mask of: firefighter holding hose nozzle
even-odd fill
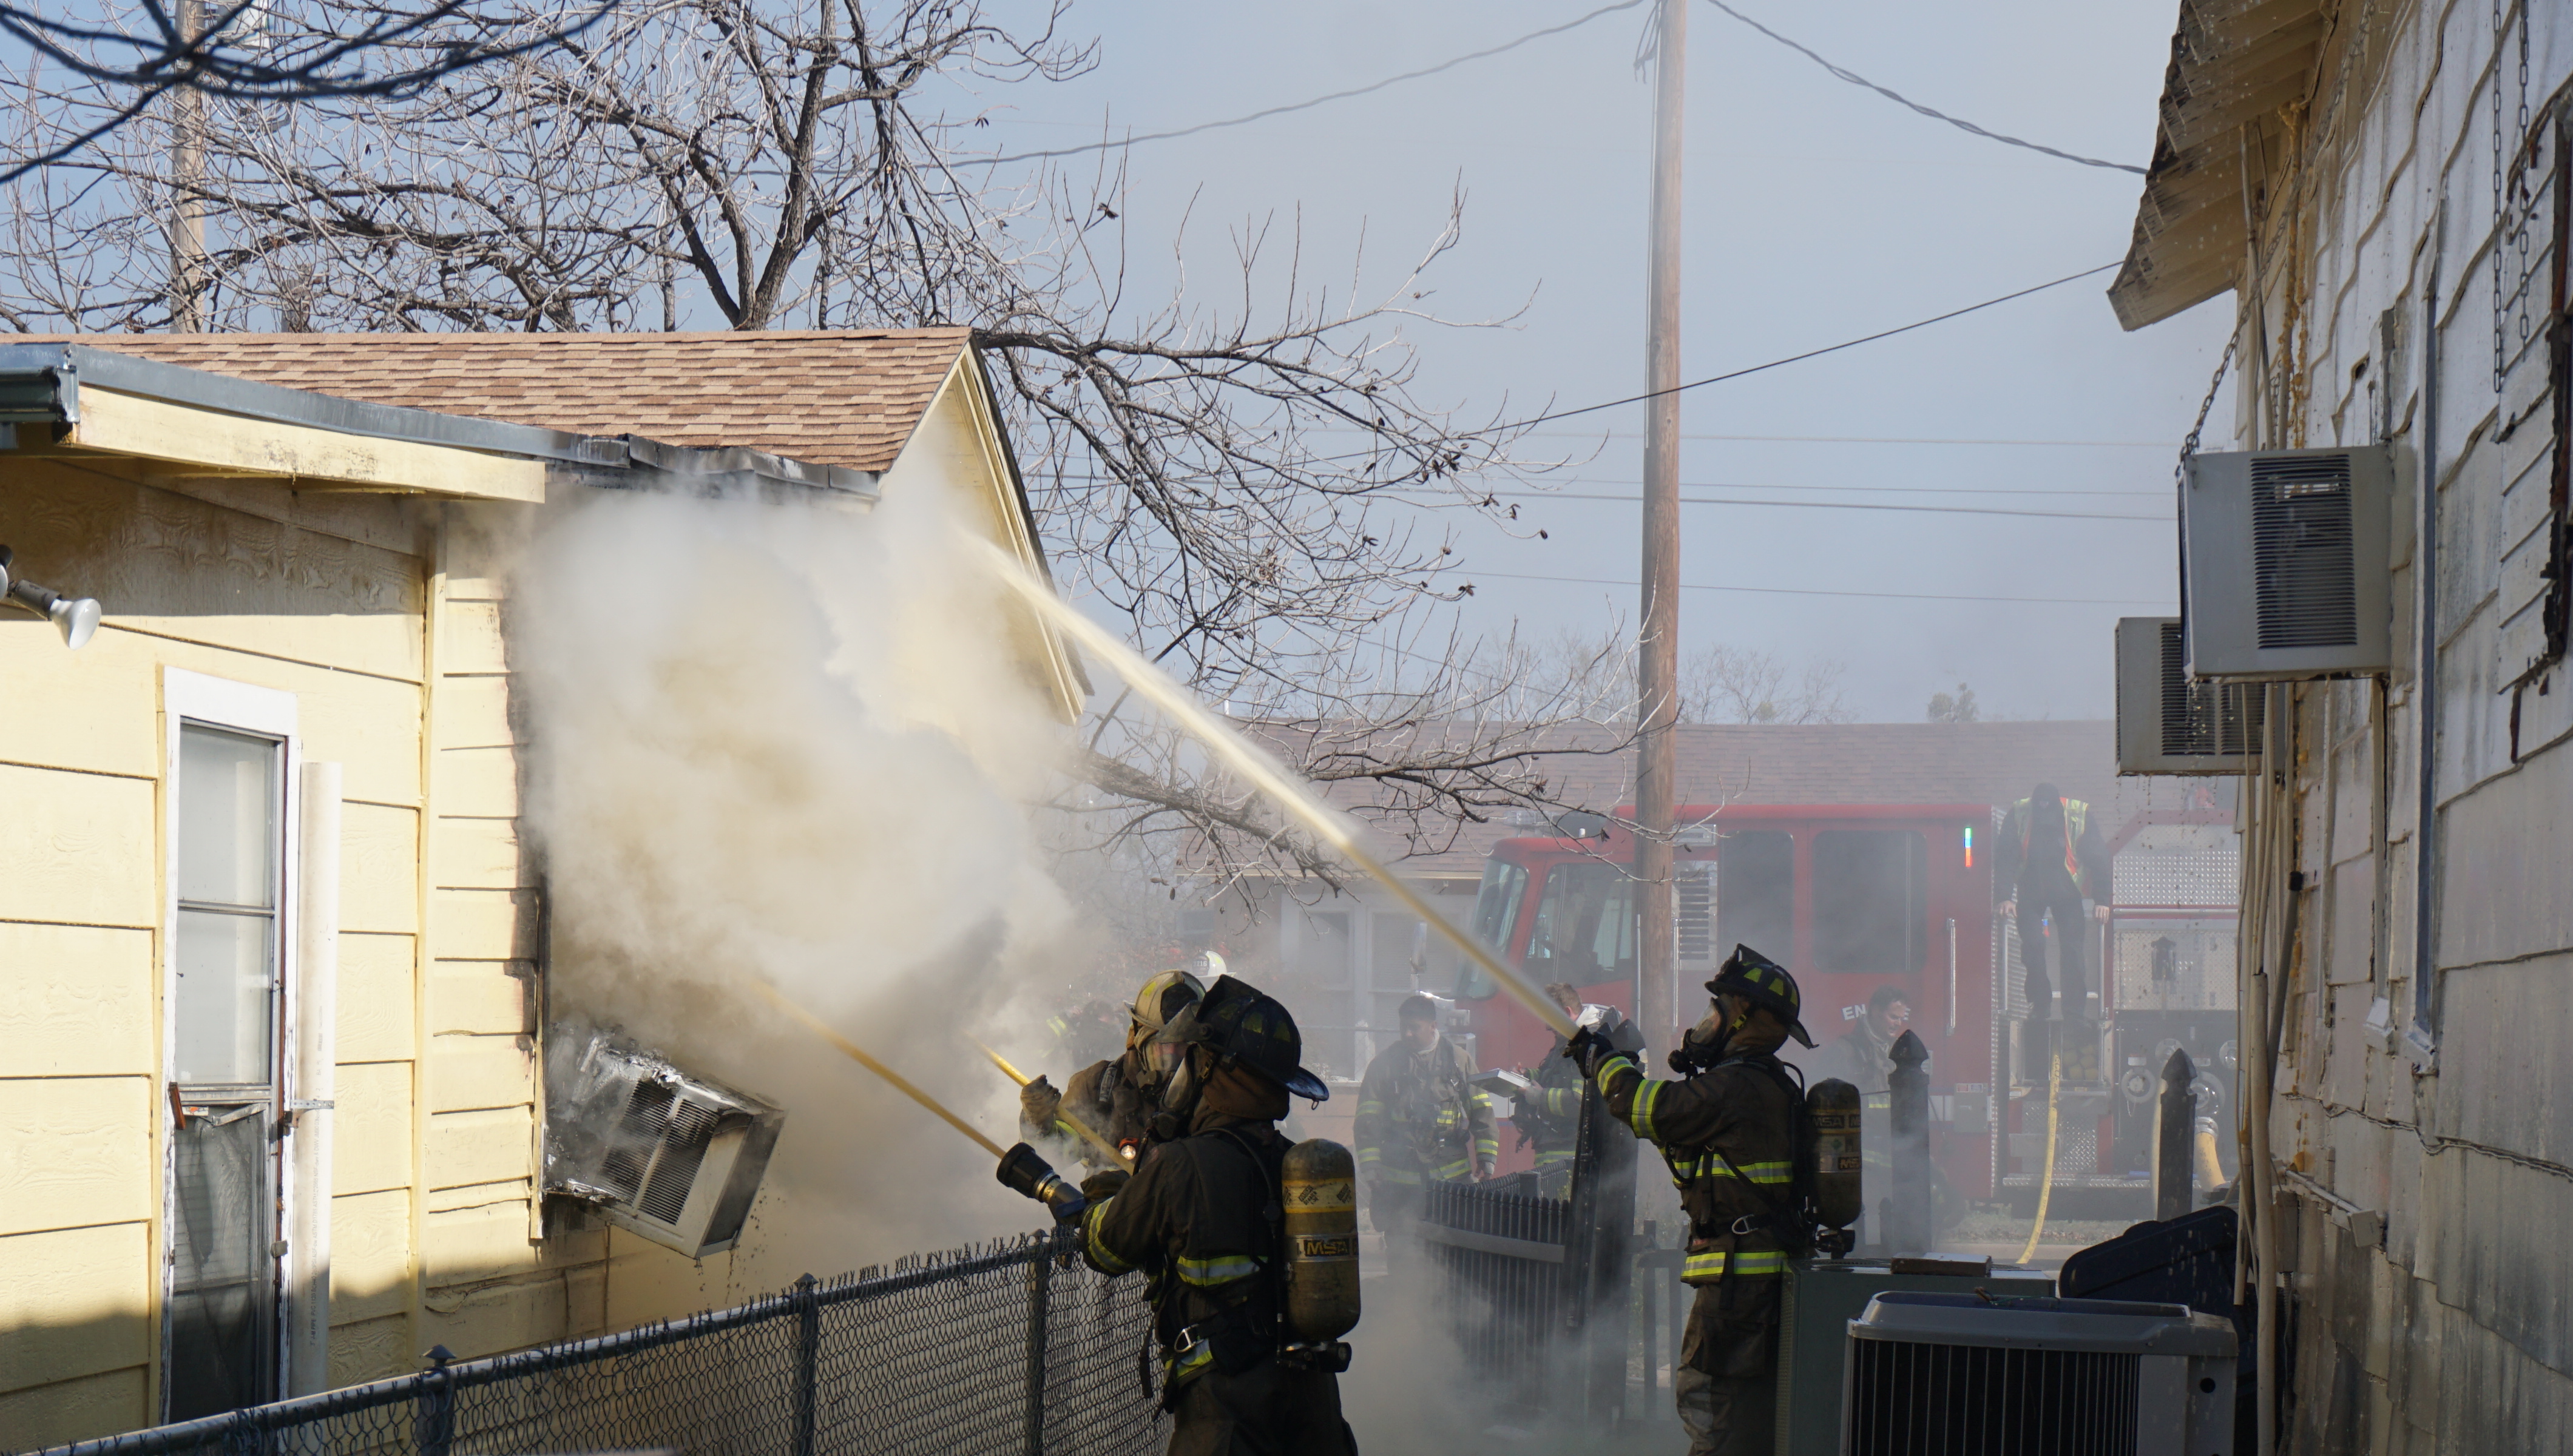
[[[1810,1049],[1814,1044],[1801,1024],[1801,996],[1790,973],[1750,948],[1739,945],[1707,987],[1714,1004],[1670,1058],[1682,1081],[1654,1080],[1590,1026],[1582,1027],[1565,1052],[1598,1087],[1612,1114],[1662,1150],[1691,1221],[1682,1279],[1697,1288],[1674,1378],[1679,1415],[1691,1438],[1691,1456],[1743,1456],[1770,1451],[1773,1441],[1781,1278],[1788,1256],[1809,1251],[1813,1224],[1794,1170],[1808,1137],[1799,1127],[1807,1095],[1775,1054],[1790,1035]]]
[[[1168,970],[1151,977],[1140,990],[1129,1013],[1125,1051],[1115,1059],[1095,1062],[1074,1072],[1061,1092],[1040,1075],[1021,1089],[1022,1136],[1031,1143],[1054,1137],[1077,1138],[1084,1126],[1118,1147],[1129,1169],[1150,1139],[1151,1120],[1159,1110],[1159,1092],[1181,1050],[1156,1041],[1169,1022],[1204,996],[1204,983],[1184,970]]]
[[[1339,1339],[1358,1319],[1353,1166],[1346,1149],[1319,1139],[1291,1145],[1276,1129],[1292,1095],[1323,1101],[1328,1090],[1300,1062],[1300,1035],[1282,1004],[1227,975],[1165,1024],[1153,1040],[1182,1054],[1161,1089],[1156,1142],[1135,1173],[1095,1173],[1082,1190],[1069,1190],[1024,1143],[1010,1151],[999,1170],[1002,1182],[1048,1203],[1060,1219],[1078,1221],[1081,1254],[1103,1274],[1145,1271],[1161,1350],[1163,1407],[1176,1416],[1169,1456],[1355,1456],[1355,1441],[1340,1413],[1336,1374],[1347,1367],[1348,1346]]]

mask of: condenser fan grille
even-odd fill
[[[2184,631],[2178,618],[2159,623],[2158,645],[2161,753],[2168,756],[2242,755],[2252,752],[2261,726],[2261,696],[2241,687],[2191,681],[2187,674]]]
[[[2253,559],[2257,645],[2263,650],[2354,646],[2358,638],[2351,463],[2345,452],[2256,457],[2251,461]]]

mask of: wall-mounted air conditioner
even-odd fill
[[[2181,620],[2175,617],[2132,617],[2119,620],[2115,635],[2117,691],[2117,758],[2121,774],[2201,775],[2245,772],[2258,749],[2262,723],[2263,691],[2240,683],[2193,682],[2187,674]]]
[[[1888,1292],[1875,1296],[1862,1317],[1848,1322],[1841,1453],[1845,1456],[1964,1456],[1995,1451],[2045,1452],[2053,1456],[2225,1456],[2233,1450],[2236,1332],[2228,1319],[2175,1304],[2052,1298],[1998,1298],[1983,1290],[1970,1293]]]
[[[694,1258],[732,1247],[750,1208],[786,1114],[774,1105],[685,1072],[604,1028],[560,1023],[547,1030],[545,1191],[595,1204],[611,1222]]]
[[[2389,551],[2393,466],[2388,446],[2196,454],[2190,459],[2182,501],[2185,588],[2183,620],[2188,673],[2201,679],[2280,680],[2382,672],[2391,666]]]

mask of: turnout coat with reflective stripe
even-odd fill
[[[1497,1157],[1498,1143],[1490,1096],[1469,1086],[1476,1069],[1462,1048],[1442,1037],[1428,1052],[1420,1052],[1407,1041],[1397,1041],[1374,1058],[1362,1080],[1353,1120],[1356,1162],[1361,1176],[1401,1186],[1418,1186],[1428,1179],[1457,1179],[1469,1175],[1476,1157],[1489,1162]]]
[[[1083,1219],[1083,1252],[1090,1265],[1111,1276],[1139,1269],[1149,1274],[1170,1385],[1194,1379],[1212,1365],[1231,1364],[1230,1375],[1275,1355],[1278,1323],[1276,1263],[1282,1235],[1269,1210],[1277,1206],[1280,1165],[1290,1144],[1269,1123],[1203,1113],[1192,1135],[1153,1147],[1121,1191],[1087,1209]],[[1181,1333],[1193,1329],[1202,1339],[1182,1349]]]
[[[1662,1150],[1693,1226],[1682,1278],[1692,1284],[1714,1283],[1725,1275],[1766,1276],[1782,1273],[1786,1256],[1781,1242],[1765,1225],[1772,1201],[1784,1209],[1792,1196],[1795,1102],[1774,1055],[1736,1057],[1683,1082],[1648,1079],[1629,1057],[1618,1056],[1601,1065],[1596,1079],[1610,1111]]]

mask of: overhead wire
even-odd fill
[[[1076,156],[1184,137],[1242,125],[1365,95],[1517,49],[1539,39],[1571,31],[1615,12],[1635,8],[1643,0],[1619,0],[1567,22],[1535,31],[1499,45],[1461,55],[1435,65],[1389,77],[1367,85],[1269,108],[1240,117],[1122,139],[978,159],[959,159],[965,165],[993,165]]]
[[[2078,155],[2013,136],[1998,133],[1917,102],[1828,60],[1809,48],[1782,35],[1719,0],[1708,0],[1714,7],[1770,39],[1801,54],[1841,81],[1870,90],[1923,116],[1945,123],[1976,136],[2086,166],[2144,176],[2147,168]]]
[[[1677,497],[1679,504],[1940,513],[1950,513],[2063,519],[2170,523],[2171,515],[2075,511],[2049,511],[2002,507],[1951,505],[1922,505],[1905,503],[1796,500],[1756,500],[1685,495]],[[1634,495],[1561,491],[1557,492],[1506,492],[1512,498],[1614,501],[1641,504],[1642,496]]]
[[[2133,606],[2162,605],[2157,599],[2130,598],[2083,598],[1891,592],[1806,588],[1789,588],[1681,582],[1681,590],[1836,597],[1934,601]],[[1641,584],[1635,580],[1498,571],[1473,571],[1455,567],[1459,576],[1569,583],[1635,588]]]

